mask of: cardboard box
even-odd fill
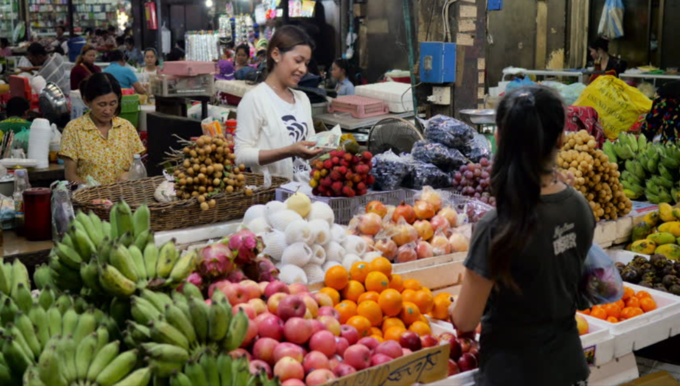
[[[349,376],[343,377],[326,384],[326,386],[401,386],[412,385],[418,383],[430,383],[447,377],[448,373],[448,361],[450,350],[449,344],[446,344],[418,351],[410,355],[396,359],[390,362],[363,370]]]
[[[622,386],[680,386],[680,382],[679,382],[672,376],[666,371],[660,371],[637,379],[633,381],[619,385]]]

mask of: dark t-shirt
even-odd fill
[[[543,196],[538,207],[538,226],[535,235],[526,241],[526,250],[519,256],[513,256],[511,262],[511,275],[521,291],[517,293],[499,282],[490,295],[482,320],[479,385],[570,385],[587,378],[589,373],[575,322],[577,292],[584,262],[593,240],[595,225],[594,217],[586,199],[572,188],[568,188],[561,192]],[[488,252],[497,219],[495,210],[486,214],[475,228],[468,257],[464,263],[467,268],[491,280]]]

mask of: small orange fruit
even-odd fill
[[[338,304],[334,307],[340,314],[340,324],[345,324],[353,316],[357,315],[357,305],[352,301],[348,300],[344,300]]]
[[[382,324],[383,315],[382,311],[380,307],[376,302],[372,301],[367,301],[360,303],[357,309],[357,314],[365,317],[370,321],[372,326],[375,327],[380,326],[381,322]]]
[[[453,303],[453,299],[451,295],[447,293],[441,293],[436,296],[433,303],[433,307],[431,311],[433,317],[440,320],[447,320],[449,316],[449,306]]]
[[[374,291],[380,293],[389,288],[389,280],[386,275],[381,272],[374,271],[376,272],[371,272],[367,275],[365,283],[367,291]]]
[[[615,317],[614,317],[611,316],[607,317],[606,321],[610,323],[618,323],[619,321],[619,319]]]
[[[355,280],[361,282],[359,283],[364,283],[365,279],[369,272],[369,264],[365,262],[359,261],[361,262],[355,262],[352,266],[349,272],[351,280]]]
[[[635,307],[627,307],[622,310],[621,315],[621,319],[630,319],[634,317],[643,314],[642,309]]]
[[[434,299],[430,291],[419,290],[421,291],[417,291],[412,302],[417,305],[421,313],[424,314],[428,313],[432,310],[434,303]]]
[[[624,308],[625,308],[625,302],[621,299],[615,302],[615,304],[617,304],[621,310]]]
[[[411,289],[415,291],[421,290],[422,286],[418,280],[414,279],[408,279],[404,281],[404,288],[407,289]]]
[[[334,288],[328,287],[324,287],[318,292],[328,295],[332,300],[334,305],[337,305],[340,301],[340,293],[336,290]]]
[[[641,299],[646,298],[651,298],[651,296],[648,291],[640,290],[642,291],[638,291],[635,295],[635,297],[641,300]]]
[[[402,320],[394,317],[391,317],[384,320],[382,326],[382,330],[384,334],[388,329],[389,329],[393,327],[400,327],[405,330],[407,328],[406,327]]]
[[[426,323],[429,325],[429,321],[425,315],[421,313],[419,319],[419,321]]]
[[[365,316],[355,315],[347,320],[346,324],[355,327],[359,333],[360,338],[369,336],[371,329],[371,323]]]
[[[626,301],[626,306],[629,307],[640,307],[640,299],[636,297],[632,297]]]
[[[404,302],[400,315],[400,317],[404,322],[408,326],[419,320],[421,315],[418,307],[413,303],[408,302]]]
[[[369,263],[369,272],[381,272],[389,278],[392,274],[392,264],[387,258],[383,257],[378,257]]]
[[[405,289],[402,293],[402,297],[405,302],[412,302],[412,304],[415,300],[416,291],[411,289]]]
[[[644,311],[639,307],[633,307],[632,310],[632,317],[640,316],[640,315],[644,314]]]
[[[380,293],[378,304],[380,305],[381,309],[385,315],[390,316],[397,316],[400,312],[402,308],[402,295],[397,291],[393,289],[388,289]]]
[[[624,286],[624,293],[622,297],[622,300],[626,301],[627,300],[630,298],[635,296],[635,292],[632,288]]]
[[[329,287],[333,288],[339,291],[344,289],[347,285],[349,281],[349,274],[343,266],[339,265],[338,266],[334,266],[329,269],[328,270],[325,275],[325,285]]]
[[[392,274],[389,287],[401,292],[402,290],[403,292],[403,278],[398,274]]]
[[[618,305],[614,303],[610,303],[603,306],[603,308],[607,313],[608,317],[613,317],[618,319],[619,318],[621,313],[621,309]]]
[[[379,298],[379,293],[378,293],[374,291],[367,291],[360,295],[357,302],[359,304],[365,301],[371,300],[377,303]]]
[[[383,343],[385,341],[382,335],[372,335],[369,337],[375,338],[379,343]]]
[[[383,333],[381,329],[377,327],[371,327],[371,333],[370,331],[371,336],[378,336],[382,337],[383,335]]]
[[[655,310],[657,307],[656,302],[651,297],[649,298],[642,298],[640,301],[640,306],[644,312],[649,312]]]
[[[354,280],[350,280],[346,287],[341,291],[343,299],[351,300],[357,302],[360,295],[365,292],[364,286],[359,282]]]
[[[420,321],[416,321],[411,326],[410,325],[408,330],[416,333],[420,336],[429,335],[432,333],[431,329],[428,323]]]
[[[591,310],[591,316],[592,316],[599,319],[604,320],[607,318],[607,312],[602,308],[595,308]]]
[[[390,328],[386,330],[383,336],[384,340],[391,340],[399,342],[399,340],[402,334],[407,331],[405,328],[397,326]]]

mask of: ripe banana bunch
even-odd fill
[[[250,374],[248,359],[244,357],[234,359],[228,354],[221,354],[216,357],[208,349],[198,360],[190,359],[184,367],[184,371],[175,373],[170,377],[169,386],[230,386],[234,385],[245,386],[274,386],[279,384],[278,378],[274,378],[270,380],[264,372],[259,373],[255,375]]]
[[[176,371],[181,371],[188,358],[198,359],[207,348],[215,352],[231,351],[239,347],[245,338],[250,321],[243,311],[239,311],[236,315],[232,315],[232,306],[221,291],[215,291],[209,306],[204,300],[196,287],[189,283],[185,283],[185,293],[198,293],[198,297],[173,291],[171,297],[166,294],[150,291],[146,289],[142,290],[139,296],[131,296],[131,306],[132,320],[128,321],[128,328],[124,333],[125,342],[132,346],[141,346],[146,353],[151,367],[157,376],[168,377]],[[194,287],[187,292],[187,286]]]

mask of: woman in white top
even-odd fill
[[[157,67],[159,64],[157,51],[153,48],[147,48],[144,52],[144,57],[145,67],[141,68],[139,75],[140,82],[147,83],[150,81],[150,75],[157,75]]]
[[[307,66],[311,58],[313,43],[310,37],[302,30],[293,26],[284,26],[276,31],[269,44],[267,52],[267,79],[244,96],[238,107],[238,125],[235,137],[235,151],[238,164],[244,164],[255,172],[264,174],[266,170],[272,175],[284,177],[292,180],[303,181],[309,179],[309,164],[305,161],[319,154],[323,151],[312,147],[317,144],[306,140],[315,134],[312,118],[310,101],[304,93],[293,89],[307,71]]]

